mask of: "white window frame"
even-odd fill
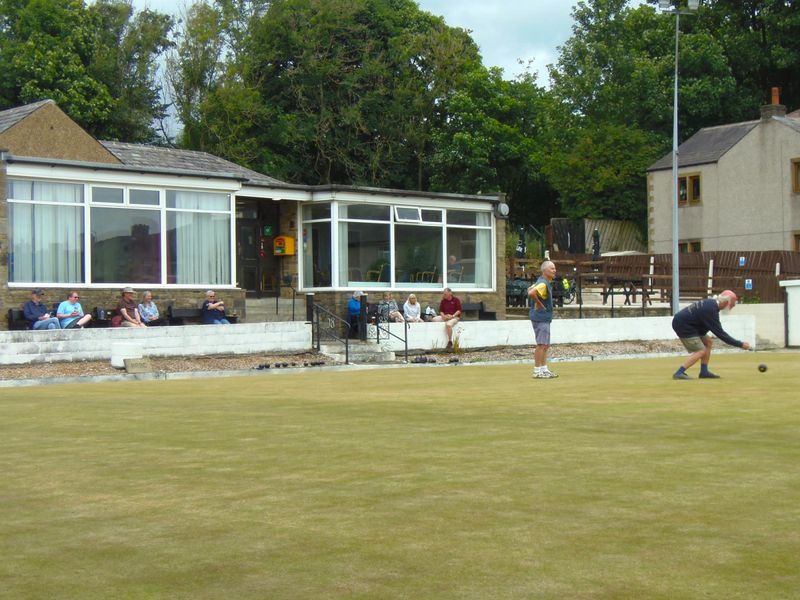
[[[6,180],[33,181],[79,185],[83,185],[83,202],[73,204],[7,199],[8,204],[41,204],[65,206],[73,206],[83,210],[84,224],[83,256],[85,281],[59,282],[36,281],[8,282],[8,288],[53,287],[79,287],[83,289],[106,289],[115,285],[111,283],[92,283],[91,208],[112,208],[120,210],[151,210],[160,212],[161,234],[161,278],[159,282],[132,284],[134,288],[149,289],[196,289],[207,284],[167,284],[167,212],[180,212],[226,214],[229,218],[229,283],[213,284],[217,289],[236,289],[235,225],[236,221],[235,209],[236,193],[239,183],[234,187],[230,181],[220,180],[218,188],[207,181],[189,183],[182,177],[145,175],[140,182],[133,178],[120,181],[120,173],[100,172],[89,173],[84,169],[64,168],[64,176],[53,177],[50,167],[19,165],[7,165]],[[229,197],[227,210],[191,209],[166,209],[166,194],[168,190],[191,192],[225,194]],[[93,202],[91,193],[94,187],[117,188],[123,189],[123,203]],[[130,190],[157,191],[159,195],[159,205],[130,204]]]
[[[303,218],[303,207],[306,203],[298,202],[296,216],[301,231],[306,223],[329,222],[331,229],[331,260],[332,266],[331,285],[326,287],[316,287],[306,284],[304,275],[305,269],[305,257],[303,252],[298,252],[299,290],[311,292],[317,291],[324,292],[330,291],[339,292],[352,290],[354,284],[340,281],[339,272],[339,227],[342,222],[374,223],[385,226],[388,222],[362,219],[339,219],[339,208],[342,203],[368,203],[390,207],[389,235],[391,268],[389,284],[381,286],[357,284],[366,291],[380,292],[387,291],[407,291],[413,287],[433,292],[440,291],[446,287],[473,292],[491,293],[496,291],[496,218],[491,207],[477,203],[467,203],[449,200],[444,200],[434,205],[420,204],[420,222],[397,219],[395,207],[409,207],[408,202],[393,202],[390,197],[366,201],[360,198],[341,198],[332,196],[325,198],[316,198],[314,202],[331,202],[330,219],[311,219],[306,222]],[[490,234],[491,255],[490,259],[490,287],[474,287],[448,282],[444,272],[441,283],[437,281],[435,286],[398,285],[395,279],[396,241],[395,224],[412,225],[437,229],[442,239],[442,247],[441,266],[446,266],[448,257],[447,238],[448,227],[461,229],[488,230]],[[489,215],[488,225],[447,225],[447,210],[452,210],[485,213]],[[424,210],[441,211],[441,220],[435,222],[422,220],[422,214]]]

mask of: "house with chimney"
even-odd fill
[[[4,311],[22,306],[34,288],[46,289],[48,304],[67,297],[69,290],[79,291],[85,308],[115,305],[122,287],[152,291],[161,306],[197,307],[207,289],[214,289],[246,320],[247,300],[291,296],[297,292],[314,292],[318,302],[338,311],[355,289],[373,292],[417,293],[421,301],[437,302],[444,287],[450,287],[466,301],[481,302],[502,317],[505,307],[505,218],[509,211],[502,195],[469,195],[337,185],[308,186],[287,183],[205,152],[94,139],[51,100],[44,100],[0,112],[0,305]],[[450,255],[456,256],[459,269],[448,268]]]
[[[778,91],[775,87],[771,104],[762,107],[760,119],[712,127],[703,128],[678,147],[678,176],[679,250],[683,253],[734,250],[769,250],[800,251],[800,110],[787,114],[786,107],[779,103]],[[652,165],[647,172],[648,200],[648,252],[653,253],[670,253],[672,249],[672,208],[673,204],[672,157],[671,152]]]

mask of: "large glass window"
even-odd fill
[[[9,180],[7,188],[9,203],[9,282],[48,283],[82,283],[84,279],[84,233],[83,186],[76,184]]]
[[[303,207],[302,251],[303,255],[303,274],[306,287],[328,287],[332,285],[332,248],[330,212],[330,204],[311,204]]]
[[[441,288],[448,286],[456,288],[491,289],[493,285],[492,217],[489,211],[462,210],[437,208],[420,208],[404,205],[382,205],[333,202],[329,204],[310,204],[302,208],[303,282],[304,287],[377,288]],[[326,267],[330,262],[336,265],[334,277],[330,281]]]
[[[7,186],[9,225],[9,282],[51,284],[152,284],[231,285],[231,203],[230,194],[86,185],[82,184],[18,180],[9,180]],[[166,237],[167,255],[161,253]],[[85,264],[91,254],[91,271]]]
[[[156,210],[105,208],[91,208],[92,267],[92,282],[97,283],[152,283],[161,281],[161,263],[160,259],[161,233],[160,212]]]
[[[398,287],[438,287],[442,274],[442,231],[441,227],[428,227],[409,225],[395,225],[395,280]]]
[[[193,284],[212,285],[229,284],[231,280],[230,197],[225,194],[190,192],[167,190],[167,207],[219,210],[219,213],[203,212],[196,210],[167,210],[167,282],[177,284]]]
[[[388,287],[390,283],[390,229],[389,224],[354,222],[339,222],[339,281],[346,286],[377,287]]]

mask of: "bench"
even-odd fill
[[[112,326],[111,320],[117,313],[116,309],[104,309],[101,307],[95,307],[92,312],[92,319],[89,324],[89,327],[96,328],[106,328]]]
[[[177,308],[170,304],[167,309],[167,320],[170,325],[203,324],[202,319],[202,308]],[[233,325],[238,321],[238,316],[225,314],[225,318]]]
[[[8,309],[7,319],[8,321],[8,330],[27,330],[31,328],[30,324],[24,316],[24,311],[21,309]]]
[[[477,312],[478,320],[496,320],[496,311],[486,311],[484,303],[482,302],[462,303],[462,319],[466,320],[466,312]]]

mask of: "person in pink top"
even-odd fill
[[[445,288],[443,292],[443,296],[439,306],[439,314],[432,320],[436,322],[444,322],[446,327],[446,331],[448,339],[446,350],[453,350],[452,335],[454,326],[459,322],[462,312],[462,306],[460,301],[452,292],[451,288]]]

